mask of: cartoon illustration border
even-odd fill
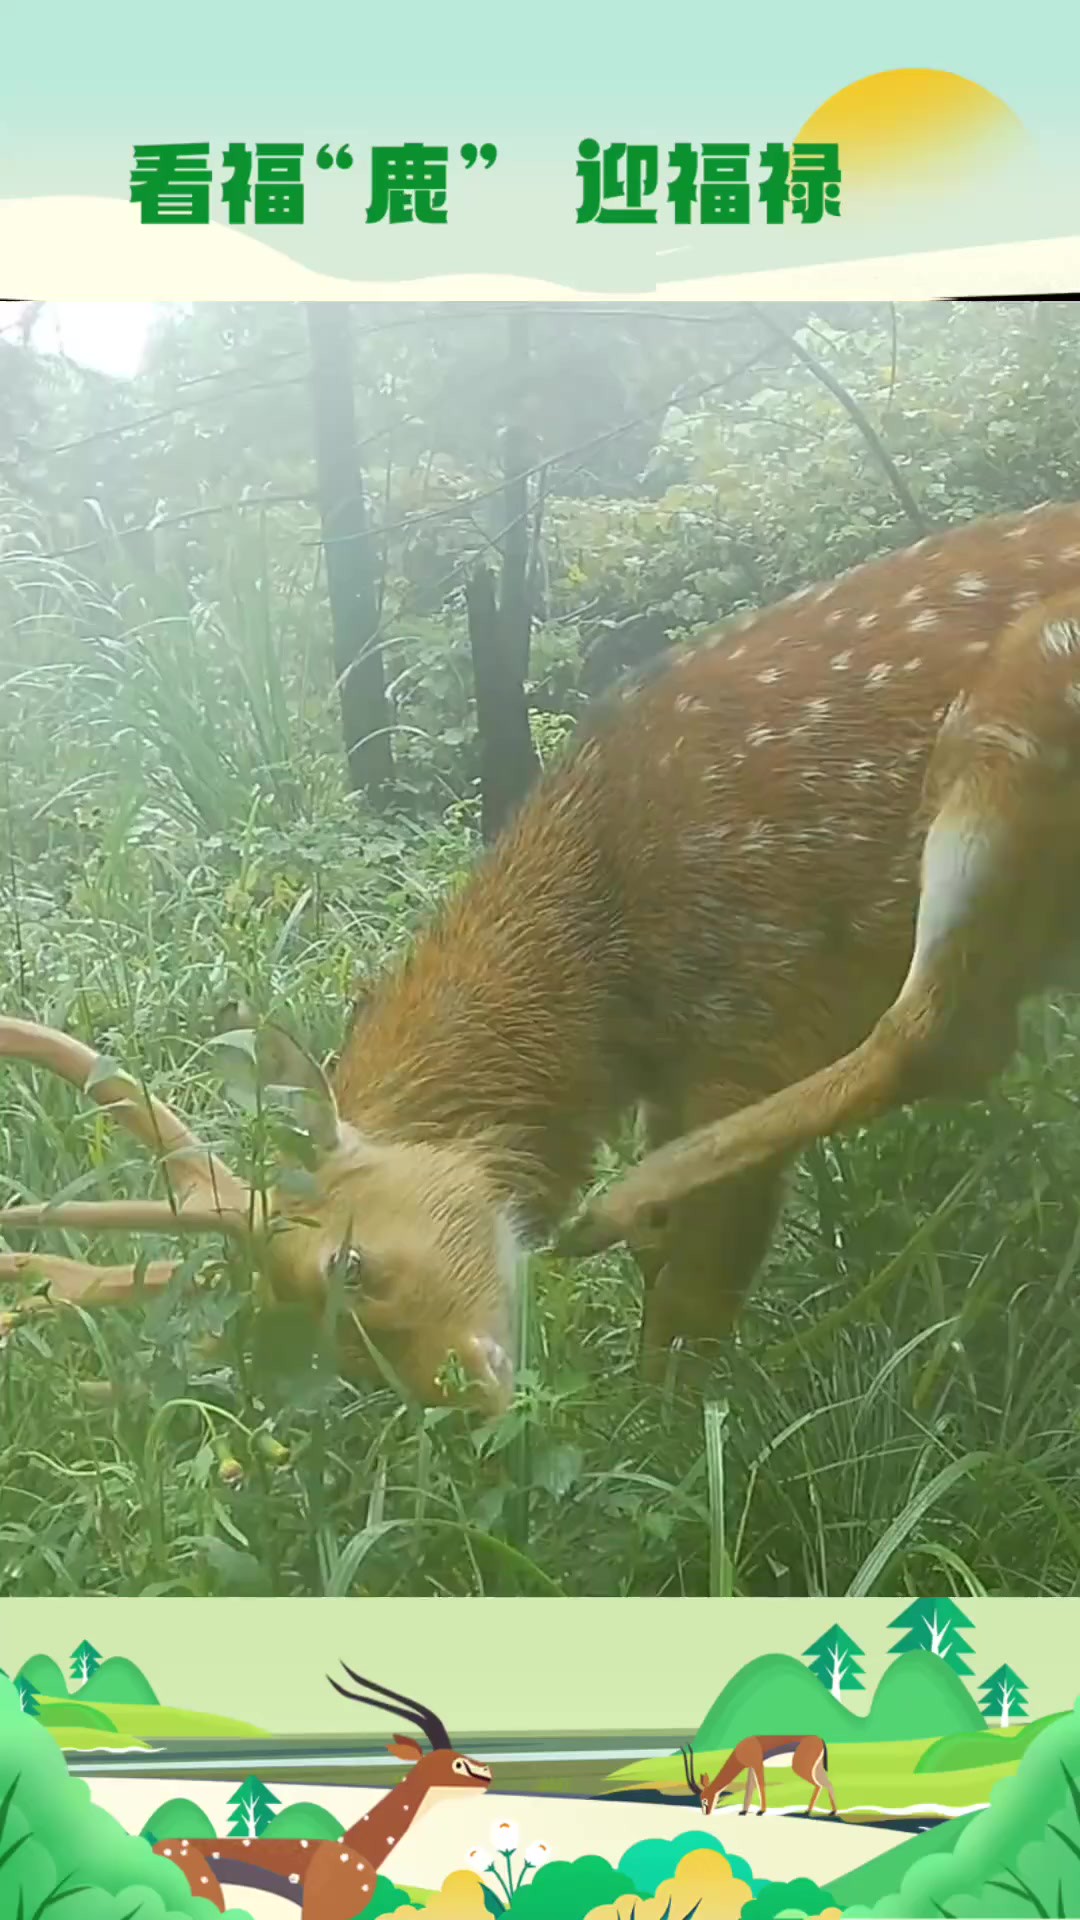
[[[0,1911],[43,1914],[61,1898],[78,1920],[299,1911],[306,1920],[424,1911],[441,1920],[508,1914],[516,1920],[762,1920],[767,1916],[1080,1913],[1080,1731],[1075,1660],[1080,1603],[898,1598],[883,1601],[697,1602],[208,1601],[0,1603]]]

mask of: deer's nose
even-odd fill
[[[488,1335],[474,1335],[465,1342],[462,1359],[474,1393],[490,1413],[505,1412],[513,1399],[514,1379],[513,1361],[499,1341]]]

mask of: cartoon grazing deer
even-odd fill
[[[603,701],[566,758],[546,772],[506,831],[398,968],[376,984],[353,1023],[331,1084],[293,1042],[271,1028],[260,1037],[263,1079],[288,1085],[316,1167],[305,1193],[281,1190],[264,1202],[195,1139],[180,1119],[76,1040],[18,1020],[0,1021],[0,1052],[55,1072],[80,1087],[156,1154],[170,1185],[168,1200],[12,1206],[0,1212],[3,1231],[62,1229],[228,1235],[253,1247],[269,1296],[321,1311],[342,1294],[343,1367],[365,1354],[349,1314],[419,1399],[438,1401],[452,1350],[482,1405],[498,1410],[512,1396],[512,1308],[520,1249],[555,1234],[589,1175],[595,1148],[634,1106],[644,1110],[650,1152],[557,1243],[569,1254],[627,1240],[643,1269],[645,1370],[661,1373],[672,1345],[701,1346],[726,1337],[773,1234],[786,1165],[809,1142],[928,1096],[978,1096],[1013,1054],[1022,1000],[1080,975],[1080,505],[1066,503],[960,526],[802,592],[685,652]],[[40,1274],[61,1302],[131,1298],[132,1268],[94,1269],[62,1256],[0,1256],[0,1275]],[[149,1289],[166,1286],[173,1266],[160,1260],[143,1277]]]
[[[838,1803],[828,1772],[828,1755],[825,1742],[817,1735],[778,1735],[774,1736],[749,1736],[738,1743],[718,1773],[696,1775],[692,1746],[680,1748],[688,1788],[700,1801],[703,1814],[709,1817],[720,1799],[730,1797],[734,1782],[745,1770],[747,1777],[741,1815],[748,1814],[756,1786],[761,1816],[766,1813],[765,1768],[787,1766],[813,1789],[807,1813],[812,1816],[823,1788],[831,1803],[831,1817],[839,1815]]]
[[[380,1709],[411,1723],[429,1742],[428,1752],[410,1735],[396,1735],[387,1746],[393,1757],[411,1764],[408,1775],[338,1840],[252,1838],[170,1839],[157,1842],[152,1850],[181,1868],[192,1891],[224,1912],[226,1887],[256,1890],[278,1895],[296,1904],[303,1920],[353,1920],[371,1903],[379,1868],[404,1835],[429,1808],[453,1792],[486,1792],[492,1783],[491,1769],[455,1751],[443,1722],[423,1704],[357,1674],[343,1664],[345,1673],[364,1692],[347,1689],[331,1678],[331,1684],[343,1697]]]

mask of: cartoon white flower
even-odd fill
[[[535,1869],[545,1864],[550,1854],[550,1849],[547,1843],[538,1841],[531,1844],[525,1854],[525,1863],[527,1867]]]
[[[467,1862],[472,1871],[478,1875],[482,1875],[491,1869],[493,1862],[491,1853],[485,1849],[473,1848],[467,1853]]]
[[[505,1855],[513,1853],[517,1849],[519,1842],[519,1830],[516,1823],[509,1821],[504,1821],[496,1824],[492,1831],[492,1844],[498,1852]]]

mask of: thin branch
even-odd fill
[[[754,311],[775,336],[785,340],[794,354],[815,376],[837,400],[852,419],[879,462],[904,510],[920,533],[928,531],[930,524],[873,425],[857,401],[818,358],[768,312],[755,304]]]

